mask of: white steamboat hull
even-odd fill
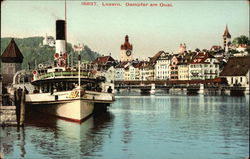
[[[56,116],[63,119],[72,121],[76,122],[80,122],[87,118],[88,117],[93,113],[94,105],[94,103],[87,102],[79,99],[75,99],[77,100],[68,101],[64,101],[55,103],[47,104],[44,103],[39,105],[34,105],[30,103],[30,106],[34,108],[35,110],[48,114]]]
[[[27,94],[26,97],[26,102],[30,107],[35,109],[35,110],[56,116],[60,118],[76,122],[81,122],[92,114],[95,106],[95,103],[99,103],[103,104],[104,108],[108,104],[113,102],[113,94],[109,93],[91,92],[86,93],[80,97],[82,98],[78,97],[69,98],[69,94],[73,91],[64,91],[66,92],[61,92],[55,93],[52,95],[49,93]]]

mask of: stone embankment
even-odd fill
[[[19,123],[17,123],[16,110],[16,106],[0,106],[0,125],[3,126],[15,126]]]

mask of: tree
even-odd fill
[[[32,70],[35,66],[35,62],[37,65],[41,63],[52,64],[54,59],[53,56],[55,52],[55,47],[51,47],[46,45],[45,46],[41,46],[38,44],[42,44],[43,38],[44,37],[30,37],[26,38],[16,38],[14,39],[17,44],[18,47],[22,53],[24,57],[23,61],[22,66],[23,69],[27,69],[30,63]],[[100,54],[91,50],[89,47],[85,46],[84,50],[81,53],[82,59],[86,61],[93,61],[96,57],[100,56]],[[2,54],[4,50],[5,50],[11,39],[12,38],[1,38],[1,54]],[[77,56],[76,56],[78,53],[73,52],[72,45],[71,43],[67,43],[67,52],[70,54],[74,54],[75,59],[73,59],[76,63],[77,61]]]
[[[248,37],[244,35],[242,35],[239,37],[234,38],[233,42],[232,42],[235,46],[244,45],[248,45],[249,46],[250,45],[250,41]]]

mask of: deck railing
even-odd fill
[[[42,74],[40,74],[37,76],[37,80],[40,80],[52,77],[52,78],[55,77],[75,77],[79,76],[79,73],[75,71],[76,72],[71,72],[66,71],[62,72],[54,72]],[[80,76],[84,76],[86,78],[93,77],[93,75],[89,72],[82,72],[81,71]]]

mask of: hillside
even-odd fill
[[[55,52],[55,48],[54,47],[46,46],[40,46],[41,43],[42,45],[43,37],[29,37],[27,38],[14,38],[14,39],[18,46],[24,57],[23,64],[22,62],[22,66],[23,70],[28,68],[28,63],[30,63],[31,68],[35,68],[35,62],[36,64],[43,63],[53,63],[53,56]],[[100,54],[91,50],[88,46],[85,46],[83,51],[81,51],[81,54],[82,60],[87,61],[92,61],[97,58],[96,57],[100,56]],[[9,43],[11,39],[12,38],[1,38],[1,55]],[[74,54],[74,59],[73,57],[74,64],[77,60],[77,57],[76,59],[78,53],[74,52],[72,48],[72,44],[68,43],[67,44],[67,50],[69,54]],[[72,61],[71,59],[68,60]]]

